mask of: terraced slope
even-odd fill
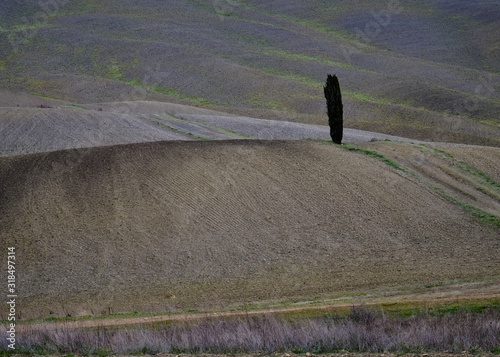
[[[71,150],[0,158],[0,249],[17,246],[19,301],[21,318],[61,315],[95,314],[112,311],[163,311],[179,307],[214,306],[265,300],[308,298],[407,286],[420,286],[453,280],[484,278],[499,274],[500,231],[498,227],[474,217],[417,178],[362,153],[323,143],[239,140],[235,141],[198,141],[145,143]]]

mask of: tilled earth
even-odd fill
[[[473,279],[497,275],[500,267],[498,227],[480,221],[434,191],[427,182],[367,155],[325,143],[298,141],[233,140],[229,141],[168,141],[60,151],[0,158],[2,243],[6,246],[15,246],[19,249],[21,312],[24,317],[73,316],[125,311],[167,311],[178,308],[227,306],[244,302],[313,298],[401,286],[429,285],[448,281]],[[393,149],[410,159],[421,154],[418,144],[371,143],[371,150],[385,152]],[[476,197],[485,209],[496,203],[482,198],[483,191]],[[490,155],[493,161],[499,150],[493,148]],[[430,166],[448,164],[437,159]]]

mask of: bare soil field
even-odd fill
[[[27,106],[23,107],[0,107],[0,156],[4,156],[78,148],[168,140],[220,140],[243,139],[286,140],[314,139],[330,140],[329,127],[325,125],[317,125],[277,120],[257,119],[180,104],[151,101],[118,102],[87,104],[83,106],[71,104],[62,104],[57,101],[49,101],[40,105],[44,108]],[[375,140],[387,140],[420,143],[431,143],[403,137],[349,128],[344,129],[344,142],[352,143],[367,142]],[[15,102],[22,102],[27,97],[30,101],[33,96],[15,95],[11,92],[4,91]],[[459,145],[455,143],[432,143],[442,145]]]
[[[437,146],[426,146],[421,144],[381,143],[362,143],[362,147],[372,149],[408,169],[430,185],[436,190],[445,193],[445,196],[452,200],[457,200],[467,205],[471,205],[496,216],[500,215],[500,170],[497,165],[500,160],[500,151],[496,148],[483,147]]]
[[[432,189],[423,181],[362,153],[316,142],[238,140],[218,141],[157,142],[59,151],[0,158],[2,249],[12,245],[18,247],[20,310],[23,318],[73,315],[90,315],[113,311],[166,311],[177,308],[221,306],[256,301],[309,298],[411,285],[424,285],[455,280],[482,278],[499,274],[499,231],[497,226],[480,221]],[[492,203],[478,196],[480,208],[496,210]],[[370,143],[381,153],[388,143]]]
[[[95,111],[88,111],[80,109],[60,108],[35,109],[27,108],[4,109],[0,108],[0,156],[59,150],[73,148],[98,146],[129,143],[150,141],[171,140],[193,140],[186,136],[166,129],[146,119],[135,116],[124,114],[119,115]]]
[[[464,147],[448,147],[445,151],[457,160],[473,163],[476,168],[497,182],[500,181],[500,173],[498,168],[498,164],[500,161],[500,153],[494,149],[485,147],[483,148],[476,148],[472,149]]]
[[[235,1],[73,0],[45,6],[38,2],[0,2],[0,250],[16,247],[17,321],[27,334],[40,322],[25,322],[32,318],[72,317],[61,324],[66,328],[136,325],[143,323],[295,313],[343,310],[355,302],[385,307],[498,301],[500,295],[500,67],[498,1],[435,0],[406,2],[370,1]],[[340,78],[344,107],[344,146],[330,144],[322,85],[330,72]],[[484,327],[497,343],[498,317],[477,321],[478,332]],[[46,324],[58,340],[59,322]],[[118,347],[129,337],[115,333]],[[352,354],[342,351],[331,356],[348,357]],[[7,320],[5,309],[0,309],[0,320]],[[103,318],[119,312],[129,316]],[[480,350],[497,351],[496,344]],[[34,344],[25,351],[39,351]],[[131,312],[156,314],[137,316]],[[216,331],[207,323],[206,331]]]

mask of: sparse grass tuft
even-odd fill
[[[314,141],[326,143],[338,146],[339,147],[351,151],[364,153],[365,154],[376,158],[382,161],[388,165],[396,169],[412,176],[416,176],[416,174],[406,169],[405,169],[395,162],[391,160],[383,155],[371,150],[363,149],[354,145],[348,144],[344,144],[338,145],[333,143],[329,140],[319,139],[315,139],[307,138],[306,141]]]
[[[120,80],[123,78],[123,75],[121,71],[121,67],[116,60],[113,60],[109,66],[108,65],[107,74],[107,78],[119,81]]]
[[[60,107],[62,108],[79,109],[83,110],[87,110],[88,109],[84,107],[79,105],[64,105]]]
[[[350,151],[352,151],[361,152],[365,154],[376,158],[382,161],[392,167],[407,174],[414,176],[417,176],[412,172],[410,171],[405,169],[395,162],[391,160],[383,155],[378,153],[375,151],[364,149],[351,145],[344,144],[340,146]]]

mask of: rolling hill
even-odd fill
[[[23,318],[91,314],[113,311],[166,311],[170,309],[223,306],[259,301],[314,298],[378,289],[414,286],[497,276],[500,263],[497,253],[500,247],[498,219],[496,225],[475,217],[427,183],[431,174],[415,176],[362,153],[319,142],[238,140],[234,141],[166,141],[58,151],[0,158],[1,249],[17,246],[19,306]],[[498,149],[490,148],[479,155],[491,159],[476,162],[475,156],[464,155],[464,161],[498,178]],[[412,144],[370,143],[379,150],[395,150],[422,167],[428,167],[415,154]],[[498,201],[476,190],[481,209],[499,215]],[[448,177],[433,177],[434,185],[447,185]],[[433,162],[433,168],[446,166]]]
[[[33,0],[0,2],[0,250],[16,246],[18,319],[58,316],[247,306],[251,303],[301,301],[445,285],[460,290],[463,282],[491,281],[488,293],[498,294],[500,263],[500,98],[498,1],[486,0],[473,5],[463,0],[377,1],[143,0],[58,0],[49,4]],[[322,87],[327,73],[336,73],[341,81],[345,118],[344,146],[330,144]]]

